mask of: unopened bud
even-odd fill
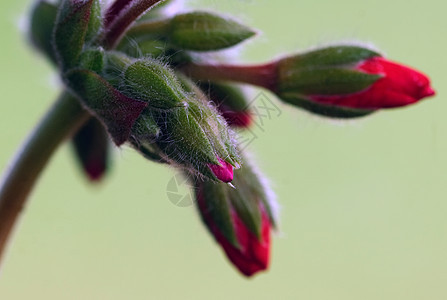
[[[196,193],[198,208],[204,222],[213,236],[223,249],[231,262],[246,276],[251,276],[260,271],[266,270],[269,264],[271,228],[277,224],[274,215],[276,204],[266,182],[260,176],[251,166],[244,161],[244,167],[234,172],[233,188],[221,183],[217,184],[213,183],[196,181]]]
[[[73,139],[73,144],[76,156],[85,173],[91,181],[97,181],[101,180],[108,168],[109,162],[109,138],[102,124],[96,119],[92,118],[89,122],[82,127],[76,134]]]
[[[118,85],[120,89],[127,97],[147,103],[147,107],[136,121],[132,128],[131,138],[135,147],[151,158],[160,157],[162,162],[167,162],[187,169],[194,173],[216,180],[228,182],[232,180],[233,167],[239,167],[238,158],[235,148],[233,134],[229,130],[225,122],[215,109],[203,95],[194,93],[195,88],[185,89],[186,85],[195,85],[183,77],[181,83],[176,74],[163,64],[151,58],[128,63],[122,74],[122,81]]]
[[[420,72],[387,60],[377,53],[368,49],[354,46],[340,46],[338,47],[330,47],[282,59],[277,64],[277,85],[273,88],[280,98],[287,102],[316,113],[332,117],[356,117],[365,115],[379,109],[403,106],[414,103],[425,97],[433,95],[433,91],[430,87],[429,79]]]
[[[207,12],[199,11],[176,15],[173,18],[159,21],[139,23],[129,30],[127,36],[135,40],[154,39],[163,39],[176,48],[195,51],[213,51],[231,47],[255,35],[254,31],[248,27],[232,19]]]

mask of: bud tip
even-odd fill
[[[208,165],[211,170],[216,177],[220,180],[226,183],[232,182],[233,178],[233,166],[227,162],[219,158],[218,159],[218,160],[221,165],[210,164]]]

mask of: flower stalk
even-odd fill
[[[10,236],[14,225],[30,193],[41,173],[49,161],[51,156],[62,142],[73,135],[91,116],[79,103],[79,101],[68,93],[63,93],[41,121],[17,153],[0,183],[0,259],[3,257],[6,245]]]
[[[107,49],[113,49],[119,42],[126,31],[132,23],[136,21],[143,13],[163,0],[138,0],[132,2],[126,6],[124,3],[127,1],[123,1],[123,7],[119,6],[122,10],[117,16],[109,21],[104,38],[103,43]]]
[[[214,81],[228,81],[249,84],[265,88],[270,90],[274,88],[276,81],[276,63],[270,63],[259,65],[244,66],[240,65],[212,64],[189,63],[181,67],[181,71],[189,76],[199,80]]]

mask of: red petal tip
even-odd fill
[[[208,165],[211,170],[216,177],[220,180],[226,183],[231,182],[233,179],[233,166],[227,162],[222,160],[223,159],[218,158],[219,162],[221,166],[213,164]]]

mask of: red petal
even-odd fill
[[[371,74],[380,74],[384,77],[379,79],[367,89],[357,93],[345,95],[335,95],[331,96],[311,95],[310,99],[324,104],[361,109],[374,109],[398,107],[405,106],[417,102],[423,98],[433,96],[436,92],[431,88],[429,78],[420,72],[403,65],[392,62],[387,60],[382,57],[374,57],[363,62],[363,63],[356,68]]]
[[[218,179],[224,182],[231,182],[233,179],[233,166],[227,162],[222,160],[223,159],[218,158],[219,162],[222,166],[211,164],[208,165],[211,170]]]

